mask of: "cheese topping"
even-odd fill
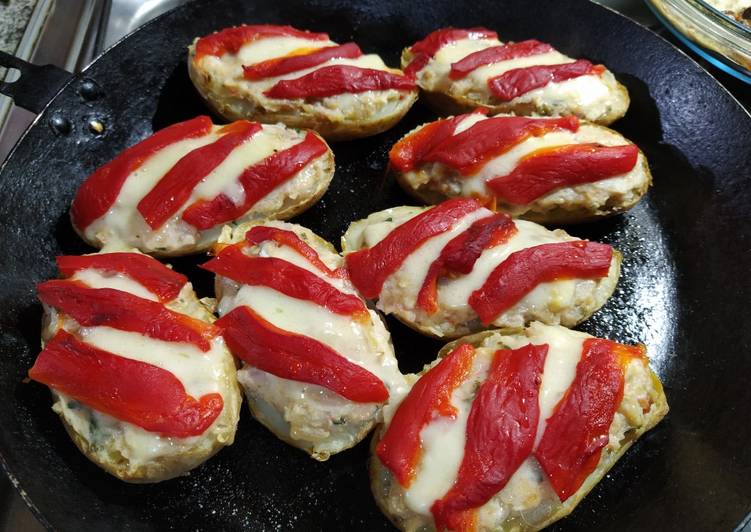
[[[227,352],[223,341],[220,336],[212,340],[209,352],[203,352],[195,346],[187,343],[162,341],[133,332],[123,331],[104,326],[90,327],[80,327],[67,315],[65,321],[65,328],[77,334],[84,342],[97,348],[123,357],[147,363],[172,373],[182,384],[188,394],[196,398],[209,393],[221,393],[223,376],[220,370]],[[139,283],[122,274],[106,276],[94,269],[85,269],[75,273],[72,279],[81,281],[93,288],[112,288],[152,300],[157,298]],[[192,291],[192,286],[186,285],[183,290]]]
[[[430,422],[422,429],[420,436],[422,451],[415,478],[405,494],[405,501],[408,507],[421,514],[429,515],[432,504],[449,490],[455,481],[463,458],[466,435],[466,427],[473,399],[477,389],[487,376],[494,352],[486,349],[478,351],[474,358],[468,378],[452,392],[451,403],[457,410],[455,418],[440,417]]]
[[[417,74],[418,83],[424,90],[447,93],[454,97],[465,98],[478,104],[493,105],[496,100],[489,89],[488,80],[514,69],[546,65],[559,65],[573,62],[575,60],[555,50],[537,55],[511,59],[478,67],[462,79],[452,80],[449,76],[452,64],[475,52],[503,44],[496,39],[462,39],[444,45]],[[569,114],[573,113],[594,121],[608,114],[613,106],[623,106],[624,102],[616,102],[614,93],[615,77],[608,71],[601,75],[585,75],[558,82],[552,82],[542,87],[520,95],[506,103],[513,107],[524,104],[532,104],[537,112],[544,111],[544,114]]]
[[[266,97],[263,93],[282,80],[296,79],[324,67],[334,65],[346,65],[392,72],[377,54],[364,54],[356,58],[333,58],[313,67],[288,73],[283,75],[255,80],[244,79],[243,66],[250,66],[270,59],[281,58],[302,49],[316,49],[338,45],[332,41],[311,40],[295,37],[267,37],[244,44],[237,54],[226,53],[221,57],[207,55],[200,58],[201,67],[211,74],[213,78],[221,80],[229,87],[233,87],[237,90],[251,94],[267,109],[273,109],[278,105],[279,99]],[[323,98],[328,106],[335,105],[335,102],[344,103],[351,94],[342,94]],[[358,99],[374,98],[373,93],[399,93],[393,89],[385,91],[370,91],[357,95]]]
[[[384,284],[381,293],[385,294],[398,288],[401,299],[398,305],[414,306],[416,298],[431,265],[439,256],[448,242],[466,230],[477,220],[490,216],[492,213],[486,209],[478,209],[469,213],[456,222],[451,229],[433,237],[424,242],[413,252],[408,255],[401,265],[388,279]],[[391,304],[389,298],[383,297],[378,301],[378,308],[386,312],[390,312]]]
[[[237,206],[245,200],[245,192],[238,179],[245,169],[262,161],[277,152],[285,150],[303,141],[305,133],[277,125],[265,125],[249,139],[233,149],[223,161],[204,177],[193,190],[188,198],[168,221],[156,229],[149,228],[138,209],[138,204],[146,196],[180,159],[196,149],[208,145],[221,137],[219,131],[223,126],[214,125],[210,133],[199,138],[183,140],[167,146],[150,157],[136,170],[127,177],[113,205],[107,213],[89,225],[84,231],[86,239],[108,243],[114,242],[122,246],[161,251],[178,249],[215,240],[220,227],[201,232],[180,218],[186,209],[199,200],[210,200],[222,194],[226,196]],[[279,207],[287,196],[295,198],[312,194],[316,184],[311,176],[313,164],[308,164],[299,172],[256,203],[250,212],[272,210]],[[281,196],[274,202],[267,201],[273,196]]]
[[[239,306],[246,306],[265,320],[284,330],[315,339],[327,345],[349,361],[364,368],[381,379],[389,390],[390,400],[399,400],[408,390],[388,340],[388,335],[375,312],[369,311],[370,319],[364,322],[331,311],[312,302],[293,298],[266,286],[241,285],[237,291],[223,294],[217,311],[222,316]],[[262,242],[256,249],[245,248],[245,254],[280,258],[313,273],[342,292],[356,294],[355,290],[348,281],[333,278],[317,268],[303,256],[286,246],[280,246],[272,242]],[[340,258],[334,253],[317,250],[320,258],[329,268],[341,266]],[[297,226],[278,222],[270,222],[267,225],[295,231],[298,235],[306,233],[293,229]]]
[[[470,197],[474,195],[485,197],[494,195],[485,183],[494,178],[510,174],[523,158],[531,153],[541,149],[573,144],[599,143],[605,146],[620,146],[630,144],[625,138],[613,131],[585,123],[576,132],[566,131],[552,131],[540,136],[531,136],[500,155],[489,160],[473,174],[456,178],[461,196]],[[608,194],[625,194],[637,187],[647,179],[644,169],[644,155],[640,153],[636,164],[629,172],[586,184],[583,186],[595,186],[600,190]],[[454,137],[477,123],[490,118],[479,113],[471,113],[458,124],[454,132]],[[439,166],[441,172],[454,172],[440,163],[433,163],[426,166],[426,170],[433,175]],[[544,196],[553,200],[558,191],[554,191]],[[584,78],[575,78],[576,83],[585,83]],[[582,185],[576,185],[568,188],[582,187]]]
[[[546,428],[546,421],[552,414],[555,407],[573,382],[577,365],[582,355],[583,343],[590,335],[559,327],[548,326],[534,322],[523,334],[511,336],[495,335],[485,339],[483,345],[492,347],[478,347],[468,378],[454,390],[451,401],[457,412],[456,418],[436,417],[423,428],[420,435],[422,449],[414,478],[408,488],[404,489],[403,502],[411,511],[431,518],[431,506],[448,492],[456,480],[464,454],[466,424],[477,389],[486,379],[497,348],[516,349],[528,344],[548,344],[549,348],[544,367],[538,396],[540,411],[535,448]],[[531,523],[537,522],[548,513],[548,506],[560,503],[535,458],[530,455],[510,478],[507,484],[484,505],[478,508],[478,529],[499,529],[511,512],[517,512],[531,519]],[[642,387],[627,387],[624,394],[623,405],[647,393]],[[612,426],[619,425],[623,431],[629,427],[617,413]],[[638,361],[633,363],[640,376],[648,375],[644,365]]]

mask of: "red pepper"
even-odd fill
[[[367,298],[377,298],[387,277],[394,273],[409,255],[427,240],[452,228],[460,219],[482,207],[474,199],[457,198],[446,201],[419,214],[393,229],[386,237],[371,248],[363,249],[350,253],[345,257],[351,280],[357,289]]]
[[[215,33],[202,37],[196,44],[196,50],[195,59],[197,60],[206,55],[221,56],[227,53],[237,53],[243,45],[256,40],[269,37],[294,37],[302,39],[321,41],[329,40],[329,36],[324,33],[315,33],[299,30],[289,26],[267,25],[242,25],[237,27],[227,28]]]
[[[280,80],[270,89],[264,92],[267,97],[281,99],[318,99],[345,93],[359,93],[369,91],[397,90],[410,91],[415,89],[414,81],[405,76],[381,70],[360,67],[349,65],[333,65],[325,66],[298,78],[287,80]]]
[[[416,301],[416,306],[429,314],[433,314],[438,310],[437,301],[437,283],[440,278],[450,276],[454,274],[469,274],[472,270],[475,263],[484,250],[502,244],[518,231],[512,219],[503,213],[497,213],[491,216],[477,220],[466,230],[450,241],[443,249],[439,257],[431,264]]]
[[[138,204],[138,210],[152,229],[156,229],[163,225],[189,198],[194,188],[210,173],[225,160],[228,155],[236,148],[248,140],[256,133],[261,130],[261,124],[241,120],[224,127],[219,132],[224,134],[217,140],[210,144],[193,150],[181,158],[159,181],[156,185]]]
[[[452,136],[457,126],[461,121],[470,116],[470,113],[447,119],[441,119],[425,125],[418,130],[399,140],[392,148],[389,153],[390,163],[401,172],[407,172],[413,169],[422,162],[426,154],[446,139]],[[485,114],[485,111],[478,110],[479,113]]]
[[[310,301],[334,313],[354,317],[360,319],[368,316],[367,307],[357,296],[342,292],[320,277],[305,269],[280,258],[249,256],[242,252],[243,244],[226,247],[214,258],[200,267],[243,284],[268,287],[293,298]]]
[[[153,258],[144,254],[127,252],[121,253],[117,252],[78,256],[56,256],[57,267],[63,276],[70,277],[79,271],[91,268],[102,272],[126,275],[140,284],[150,292],[157,296],[160,301],[167,302],[176,298],[183,287],[188,281],[187,277],[174,271]]]
[[[81,232],[97,219],[106,214],[115,202],[128,176],[136,170],[149,158],[169,145],[186,139],[200,137],[208,134],[212,127],[210,117],[200,116],[194,119],[172,125],[157,132],[135,145],[123,151],[111,161],[100,167],[86,179],[78,190],[71,207],[71,217],[74,224]]]
[[[475,172],[490,159],[504,153],[531,136],[542,136],[550,132],[565,130],[576,132],[579,127],[579,120],[574,115],[558,118],[533,118],[509,116],[503,116],[482,120],[457,135],[448,138],[433,148],[422,158],[423,162],[438,162],[455,169],[463,175],[470,175]]]
[[[562,187],[595,182],[629,172],[636,164],[639,152],[638,148],[633,144],[620,146],[604,146],[600,144],[589,143],[558,146],[537,150],[523,157],[510,174],[489,180],[487,184],[497,197],[511,203],[522,205],[527,204],[556,189]]]
[[[219,224],[228,222],[244,216],[254,205],[277,187],[292,178],[315,159],[325,154],[329,148],[315,133],[308,132],[303,141],[287,149],[277,152],[263,160],[245,169],[238,179],[244,191],[244,198],[241,204],[237,205],[226,195],[220,194],[211,200],[200,200],[187,207],[182,216],[183,220],[200,230],[209,229]]]
[[[224,338],[234,354],[252,366],[282,378],[313,384],[324,387],[352,401],[360,403],[383,403],[388,399],[389,393],[381,380],[369,371],[351,362],[328,346],[314,339],[282,330],[254,313],[250,308],[243,306],[234,309],[215,323],[223,329]]]
[[[473,292],[469,299],[469,304],[477,313],[484,325],[490,324],[501,314],[510,308],[535,288],[538,284],[563,279],[576,278],[593,279],[607,276],[611,263],[613,250],[609,245],[586,241],[570,241],[566,242],[545,244],[523,249],[513,253],[504,261],[495,268],[481,288]]]
[[[60,330],[39,355],[34,365],[29,371],[29,377],[79,401],[91,408],[142,428],[169,437],[183,438],[202,435],[211,425],[223,409],[223,399],[219,393],[206,394],[197,400],[186,393],[184,386],[172,373],[153,365],[119,356],[83,343],[64,330]]]
[[[411,61],[407,66],[404,71],[407,76],[414,77],[421,70],[425,67],[430,60],[443,46],[456,41],[466,39],[497,39],[497,33],[482,27],[466,29],[445,28],[434,31],[420,41],[411,46],[410,50],[413,57]]]
[[[449,529],[457,532],[474,528],[465,528],[463,524],[472,521],[471,516],[475,509],[483,505],[506,485],[511,477],[532,452],[539,419],[538,393],[543,369],[549,345],[528,345],[514,350],[496,350],[488,378],[480,387],[472,404],[467,423],[465,449],[457,479],[449,491],[431,507],[438,531]]]
[[[320,48],[303,55],[293,55],[271,59],[249,66],[243,66],[244,78],[250,80],[258,80],[280,76],[314,67],[335,58],[357,58],[362,56],[362,52],[356,43],[351,42],[346,44]]]
[[[330,276],[338,278],[347,278],[347,272],[346,268],[339,268],[332,270],[321,260],[316,250],[300,238],[297,234],[292,231],[269,226],[257,225],[246,232],[245,239],[249,245],[256,245],[266,241],[272,241],[281,246],[286,246],[291,248],[304,257],[316,268]]]
[[[125,331],[139,333],[152,338],[169,342],[184,342],[193,344],[204,352],[210,351],[210,342],[218,333],[217,329],[211,325],[202,321],[166,308],[160,303],[141,298],[127,292],[108,288],[91,288],[79,281],[63,280],[52,280],[37,285],[38,295],[41,301],[69,315],[84,327],[103,326]]]
[[[535,452],[535,456],[562,502],[566,500],[578,490],[600,461],[602,450],[609,440],[609,429],[623,396],[624,373],[614,348],[625,347],[610,341],[592,338],[584,341],[582,356],[578,364],[573,382],[548,419],[544,433]]]
[[[391,471],[402,487],[409,487],[414,477],[422,451],[420,433],[425,426],[437,417],[455,417],[458,411],[451,403],[451,396],[454,390],[466,380],[471,368],[476,350],[469,344],[460,344],[417,381],[407,396],[398,407],[389,426],[376,448],[377,455],[383,465]]]
[[[586,60],[578,60],[574,62],[556,65],[540,65],[514,69],[510,70],[488,80],[488,86],[492,94],[501,101],[509,101],[519,96],[552,83],[592,74],[599,75],[605,70],[601,65],[594,65]]]
[[[453,80],[463,79],[471,72],[480,67],[517,58],[539,55],[554,51],[553,47],[548,44],[535,40],[527,40],[515,43],[509,43],[502,45],[488,48],[475,52],[452,64],[450,69],[449,78]]]

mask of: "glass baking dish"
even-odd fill
[[[751,28],[718,10],[701,0],[645,0],[647,5],[661,22],[680,40],[695,52],[722,70],[746,82],[751,84]]]

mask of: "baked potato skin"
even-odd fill
[[[592,222],[624,213],[634,207],[649,190],[653,179],[646,156],[639,150],[640,167],[647,178],[625,194],[614,194],[604,203],[583,201],[546,205],[545,200],[552,192],[524,206],[510,206],[506,208],[500,203],[490,202],[496,211],[508,212],[511,216],[546,225],[568,225]],[[389,164],[389,170],[404,191],[421,203],[429,205],[437,204],[461,194],[453,193],[444,176],[436,176],[425,170],[419,168],[411,172],[414,176],[401,172]],[[583,125],[600,129],[610,134],[615,133],[605,126],[584,122]],[[570,187],[563,187],[583,192],[585,197],[587,184]]]
[[[333,455],[355,446],[367,436],[381,419],[383,406],[375,403],[354,403],[321,386],[283,379],[244,364],[238,371],[238,380],[242,386],[253,417],[284,442],[305,452],[315,460],[326,461]],[[304,234],[304,241],[314,249],[329,267],[340,267],[344,262],[333,245],[313,232],[300,226],[272,222],[252,221],[235,227],[225,226],[219,241],[219,246],[232,244],[242,241],[248,230],[257,225],[274,226]],[[381,317],[371,309],[370,314],[373,325],[373,334],[381,336],[392,353],[393,349],[388,331]],[[218,300],[227,295],[227,290],[237,290],[238,286],[233,281],[217,276],[215,280],[215,293]],[[300,395],[307,398],[303,401],[299,400]],[[399,392],[391,389],[391,394]]]
[[[287,220],[301,214],[318,202],[328,189],[335,172],[334,152],[329,148],[325,154],[311,162],[309,166],[301,170],[301,174],[311,168],[315,184],[309,193],[292,195],[280,192],[280,189],[294,182],[295,176],[259,201],[260,203],[277,196],[272,206],[261,209],[254,207],[248,213],[233,222],[239,224],[252,220],[276,219]],[[164,258],[178,257],[206,252],[214,246],[221,231],[221,225],[208,230],[196,231],[195,243],[168,248],[148,246],[141,242],[125,242],[117,235],[107,235],[100,232],[91,237],[83,230],[77,227],[71,217],[71,224],[81,239],[94,248],[101,249],[108,247],[137,247],[140,251],[155,257]],[[142,230],[148,231],[145,221]]]
[[[418,90],[399,91],[392,109],[388,112],[379,111],[365,117],[348,117],[336,118],[320,112],[314,104],[290,100],[278,110],[267,109],[260,100],[247,92],[243,94],[217,79],[195,59],[195,43],[197,38],[188,50],[188,74],[199,94],[213,112],[227,120],[247,119],[268,123],[280,122],[290,127],[310,129],[314,130],[329,141],[338,141],[349,140],[371,136],[386,131],[398,123],[417,100]]]
[[[119,451],[119,446],[125,445],[123,436],[118,434],[119,420],[114,424],[114,428],[106,431],[107,437],[94,443],[76,422],[76,415],[85,415],[91,421],[93,410],[52,390],[53,410],[59,415],[65,429],[77,447],[86,457],[108,473],[126,482],[139,484],[160,482],[183,475],[206,461],[224,447],[233,443],[240,412],[242,397],[235,375],[236,368],[234,359],[226,348],[220,369],[222,384],[223,410],[208,430],[200,436],[183,439],[169,438],[180,451],[158,455],[142,463],[133,463]],[[196,296],[189,282],[175,301],[168,304],[171,309],[208,322],[215,322],[215,317]],[[44,310],[42,328],[42,347],[61,329],[74,320],[43,304]],[[75,415],[73,410],[84,410],[83,414],[79,412]]]
[[[512,516],[504,521],[502,528],[479,528],[483,530],[499,532],[530,532],[540,530],[569,515],[626,452],[638,438],[658,424],[667,414],[669,409],[661,382],[651,369],[646,367],[653,388],[649,395],[652,402],[650,409],[643,417],[643,423],[627,432],[617,448],[613,450],[606,447],[596,468],[587,478],[578,490],[562,504],[557,502],[549,516],[539,523],[531,524],[518,515]],[[396,528],[405,532],[434,531],[436,526],[431,518],[412,512],[404,503],[404,490],[391,473],[380,461],[374,450],[386,430],[382,424],[375,433],[371,442],[371,452],[368,466],[372,492],[378,507]],[[459,344],[470,344],[477,348],[481,347],[504,348],[503,344],[493,341],[493,336],[498,334],[505,335],[524,334],[522,329],[500,329],[491,331],[485,331],[464,337],[447,344],[439,351],[438,360],[447,355]],[[420,374],[425,373],[433,364],[427,366]]]
[[[532,102],[508,102],[494,103],[488,100],[473,99],[456,93],[448,94],[444,92],[427,90],[421,87],[421,99],[438,114],[443,116],[467,113],[479,108],[485,109],[491,115],[502,113],[509,113],[521,116],[559,116],[572,113],[566,106],[538,105]],[[613,95],[612,104],[606,112],[595,118],[584,117],[600,125],[608,126],[625,115],[630,105],[630,97],[626,87],[609,74],[605,79],[607,86]],[[401,57],[402,69],[411,62],[413,55],[410,48],[404,48]]]

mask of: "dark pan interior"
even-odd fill
[[[613,12],[584,1],[435,0],[429,3],[383,0],[360,2],[318,1],[301,4],[284,0],[198,1],[154,21],[109,51],[58,95],[21,142],[0,173],[0,424],[1,461],[46,524],[65,530],[247,529],[252,530],[377,530],[390,528],[371,499],[366,470],[367,442],[322,464],[278,441],[244,411],[235,444],[186,477],[154,485],[128,485],[111,478],[89,462],[75,449],[51,408],[48,390],[23,380],[38,351],[41,310],[34,293],[35,283],[56,275],[53,256],[90,251],[72,231],[66,211],[77,186],[90,171],[157,128],[207,112],[185,74],[185,47],[195,36],[241,22],[285,23],[331,34],[336,41],[356,40],[366,52],[381,52],[389,64],[396,66],[400,50],[437,27],[485,25],[496,30],[507,41],[533,37],[550,42],[566,53],[606,63],[631,92],[632,106],[615,128],[639,144],[651,162],[655,184],[645,200],[629,214],[594,224],[569,228],[574,235],[610,242],[625,254],[624,270],[616,296],[581,329],[626,342],[646,342],[672,408],[666,420],[636,445],[569,518],[554,527],[561,530],[727,530],[737,524],[751,507],[750,403],[751,333],[746,313],[751,265],[751,118],[707,73],[663,40]],[[376,210],[410,202],[384,171],[389,146],[405,132],[434,116],[419,103],[395,129],[373,138],[334,145],[337,167],[334,183],[321,202],[296,220],[336,243],[349,222]],[[403,370],[416,370],[432,358],[440,345],[389,321]],[[175,268],[191,276],[201,295],[210,295],[209,275],[194,267],[201,258],[174,260]],[[48,126],[53,116],[69,119],[73,129],[65,135]],[[82,77],[96,81],[100,93],[81,95]],[[107,129],[97,137],[86,126],[92,117],[101,120]]]

